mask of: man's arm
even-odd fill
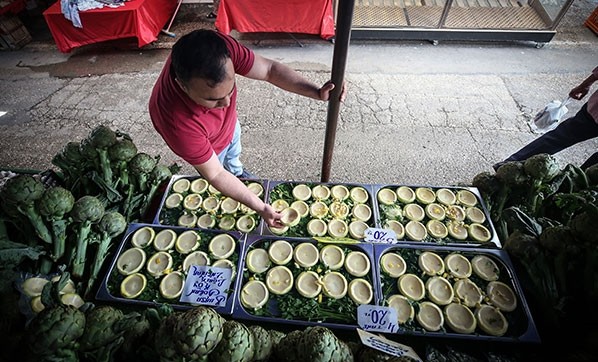
[[[284,226],[280,222],[280,214],[274,211],[272,207],[264,202],[257,196],[247,188],[243,182],[229,172],[224,169],[220,163],[217,156],[213,153],[210,159],[205,163],[197,165],[193,165],[196,169],[208,182],[225,195],[234,199],[259,213],[261,217],[265,220],[268,225],[276,227],[280,227]]]
[[[592,74],[581,83],[570,91],[569,96],[577,100],[580,100],[585,97],[588,93],[590,89],[594,82],[598,81],[598,67],[593,70]]]

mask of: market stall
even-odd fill
[[[44,11],[44,17],[60,52],[67,53],[80,46],[111,40],[127,38],[137,38],[137,45],[141,47],[155,41],[160,31],[172,15],[176,6],[176,0],[131,0],[124,2],[122,6],[112,7],[106,6],[102,8],[83,11],[79,12],[80,19],[82,24],[81,28],[74,26],[72,22],[66,19],[61,10],[60,0]]]

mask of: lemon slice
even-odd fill
[[[368,304],[372,301],[373,297],[373,290],[371,284],[367,281],[361,278],[356,278],[351,281],[348,286],[348,293],[350,298],[357,304]]]
[[[318,274],[313,271],[305,271],[300,273],[295,282],[295,287],[300,295],[307,298],[313,298],[320,294],[322,287],[320,283]]]
[[[190,187],[190,182],[188,179],[182,178],[173,183],[172,188],[173,191],[179,193],[184,193],[188,191]]]
[[[226,259],[219,259],[214,262],[211,266],[213,267],[217,267],[231,270],[231,280],[235,277],[236,269],[235,265],[230,260]]]
[[[191,192],[195,193],[200,194],[204,193],[208,188],[209,184],[208,181],[202,178],[197,178],[191,182],[190,187]]]
[[[222,195],[221,194],[221,192],[216,187],[211,184],[209,184],[208,187],[208,192],[213,195],[216,196]]]
[[[327,231],[327,225],[323,220],[319,219],[313,219],[309,221],[307,225],[307,229],[308,233],[312,236],[318,236],[320,237],[326,235]]]
[[[178,221],[178,225],[191,228],[195,226],[197,222],[197,216],[193,214],[189,213],[190,214],[184,214],[179,217]]]
[[[179,234],[175,243],[175,248],[179,253],[183,254],[187,254],[197,249],[200,245],[200,239],[201,241],[200,235],[196,232],[192,230],[188,230]]]
[[[427,230],[426,228],[421,222],[412,220],[408,222],[405,226],[405,233],[409,239],[413,240],[414,241],[420,241],[426,238],[427,236]]]
[[[290,207],[294,209],[298,212],[300,217],[304,217],[308,215],[309,213],[309,207],[307,203],[301,200],[297,200],[293,202],[292,202],[290,206]]]
[[[195,252],[188,254],[185,258],[183,262],[183,272],[188,274],[189,269],[192,265],[201,266],[205,266],[210,265],[210,259],[207,253],[200,251],[195,251]]]
[[[388,306],[396,310],[397,314],[397,320],[400,325],[406,323],[414,318],[415,312],[413,307],[409,301],[409,299],[402,295],[396,294],[390,296],[387,300]]]
[[[116,265],[118,270],[120,274],[125,275],[129,275],[138,272],[142,268],[146,261],[146,254],[143,249],[134,247],[129,249],[125,251],[118,257]]]
[[[346,236],[347,236],[349,229],[348,231],[348,226],[344,220],[336,219],[331,219],[328,223],[328,233],[331,237],[336,238],[342,238]]]
[[[433,303],[426,301],[419,304],[419,310],[416,316],[417,321],[425,330],[433,332],[441,329],[444,323],[444,319],[443,314],[439,307]]]
[[[365,203],[369,200],[369,195],[365,188],[358,186],[359,187],[355,187],[350,190],[350,198],[356,203]]]
[[[244,215],[237,219],[236,224],[236,229],[244,233],[248,233],[252,231],[256,226],[256,222],[254,218],[252,216],[248,215]]]
[[[197,221],[197,226],[201,228],[208,229],[213,228],[216,224],[216,218],[211,214],[206,213],[200,216]]]
[[[393,190],[386,188],[384,188],[379,190],[377,194],[377,198],[379,202],[386,205],[390,205],[394,204],[397,200],[397,195]]]
[[[370,219],[372,215],[372,211],[370,207],[368,205],[364,204],[355,204],[351,210],[351,214],[355,219],[366,222]]]
[[[446,214],[444,207],[443,207],[439,204],[435,203],[431,203],[425,206],[425,214],[431,219],[439,220],[443,220],[445,218]]]
[[[176,208],[180,205],[183,200],[183,196],[179,193],[171,193],[166,199],[164,203],[166,208],[170,209],[175,208]]]
[[[448,234],[448,230],[445,224],[438,220],[431,220],[427,222],[426,227],[428,232],[432,237],[440,239],[446,238]]]
[[[414,274],[403,274],[398,278],[397,285],[399,290],[401,294],[410,299],[416,301],[423,299],[425,295],[425,287],[423,281],[418,277]]]
[[[352,238],[357,239],[363,239],[365,236],[365,230],[369,227],[365,222],[358,220],[354,221],[349,224],[349,233]]]
[[[443,259],[437,254],[429,251],[425,251],[419,255],[418,260],[418,264],[421,270],[427,275],[433,276],[437,275],[441,275],[445,272],[445,267]]]
[[[449,219],[457,221],[462,221],[465,219],[466,215],[465,211],[461,206],[457,205],[451,205],[447,207],[446,211],[446,215]]]
[[[235,218],[231,215],[224,215],[220,220],[218,223],[218,228],[224,230],[228,231],[233,229],[235,227],[236,223],[236,222]]]
[[[455,294],[461,301],[464,305],[471,308],[475,307],[482,302],[483,298],[482,292],[477,285],[468,279],[460,279],[455,282],[454,287]]]
[[[406,204],[415,202],[416,196],[414,191],[411,187],[405,186],[401,186],[396,189],[396,193],[399,201]]]
[[[434,191],[430,188],[424,187],[417,187],[415,191],[416,200],[423,204],[428,204],[433,203],[436,199],[436,195]]]
[[[287,226],[283,226],[282,228],[278,228],[270,226],[269,225],[269,230],[270,230],[272,234],[278,235],[282,235],[286,233],[288,231],[289,227]]]
[[[445,257],[444,262],[449,273],[455,277],[461,279],[470,277],[472,273],[472,266],[468,259],[462,255],[457,253],[451,253]]]
[[[347,217],[349,213],[349,207],[347,204],[337,201],[333,201],[329,206],[329,211],[331,215],[335,218],[343,219]]]
[[[467,237],[468,233],[467,229],[463,224],[463,223],[455,221],[449,221],[446,226],[447,226],[448,232],[451,237],[458,240],[465,240]]]
[[[436,191],[436,200],[440,203],[448,206],[454,204],[457,200],[456,196],[452,190],[445,188],[441,188],[437,190]]]
[[[466,334],[470,334],[474,332],[477,324],[476,319],[474,315],[469,308],[463,305],[456,303],[452,303],[447,305],[444,309],[444,314],[446,322],[449,327],[450,328],[457,333]]]
[[[151,244],[155,235],[155,232],[153,228],[148,226],[145,226],[135,231],[132,237],[131,242],[133,246],[141,248],[145,248]]]
[[[483,331],[488,334],[494,336],[500,336],[504,335],[507,331],[508,327],[508,323],[506,319],[499,309],[493,307],[488,305],[482,305],[477,308],[474,314],[476,318],[478,324]]]
[[[317,200],[325,200],[329,198],[331,193],[329,188],[325,185],[317,185],[312,188],[312,197]]]
[[[278,240],[273,242],[270,246],[268,250],[268,254],[271,261],[276,264],[281,265],[287,264],[291,260],[293,256],[293,246],[288,242],[284,240]]]
[[[320,219],[326,217],[328,214],[328,206],[324,203],[320,201],[315,201],[317,202],[312,203],[310,207],[310,215],[315,218],[319,218]]]
[[[203,199],[202,207],[206,212],[211,213],[215,213],[219,210],[220,202],[217,197],[213,196],[210,196]]]
[[[41,301],[41,296],[36,296],[31,299],[30,304],[31,310],[36,314],[41,312],[41,311],[45,309],[45,307],[43,303]]]
[[[41,296],[44,286],[50,281],[47,279],[39,277],[32,277],[27,279],[23,282],[21,286],[24,293],[26,295],[29,297]]]
[[[156,234],[154,240],[153,244],[156,251],[165,251],[170,250],[174,245],[177,238],[176,232],[171,229],[163,229]]]
[[[298,184],[293,188],[292,193],[293,197],[297,200],[306,201],[312,196],[312,192],[308,185],[302,184]]]
[[[342,249],[335,245],[326,245],[321,249],[320,254],[320,259],[323,264],[331,270],[337,270],[341,268],[344,264],[345,259],[345,255]]]
[[[221,201],[220,208],[223,214],[234,214],[239,209],[240,203],[237,201],[229,197],[226,197]]]
[[[517,307],[517,298],[512,288],[506,284],[502,282],[497,281],[493,281],[488,284],[486,289],[487,295],[491,303],[502,311],[509,312],[514,311]]]
[[[161,281],[159,287],[160,293],[164,298],[169,299],[174,299],[179,297],[182,293],[184,285],[184,276],[180,271],[175,271],[164,276]]]
[[[251,280],[244,285],[240,293],[241,304],[242,303],[244,307],[251,309],[259,309],[264,306],[267,302],[269,298],[269,292],[267,286],[261,281],[255,280]]]
[[[454,291],[451,284],[444,278],[439,276],[435,276],[428,279],[425,284],[427,292],[428,298],[433,302],[438,305],[446,305],[452,302],[454,297]]]
[[[493,281],[498,280],[499,276],[499,268],[497,264],[489,257],[482,255],[476,255],[471,262],[474,273],[481,278],[486,281]]]
[[[299,222],[301,218],[299,212],[295,209],[291,207],[288,207],[280,211],[281,217],[280,215],[280,220],[283,225],[290,227],[296,226]]]
[[[306,268],[313,266],[318,262],[319,258],[319,252],[316,245],[306,242],[300,244],[295,247],[293,257],[296,263],[300,266]]]
[[[482,224],[486,221],[486,217],[483,211],[477,207],[473,206],[474,207],[468,207],[466,210],[466,215],[467,219],[474,223],[478,223]]]
[[[289,205],[287,201],[283,199],[276,199],[278,200],[274,200],[271,204],[272,207],[275,211],[280,212],[285,209],[289,207]]]
[[[334,271],[325,274],[321,279],[323,293],[327,296],[334,299],[338,299],[343,298],[346,294],[348,290],[348,286],[346,278],[339,272]]]
[[[168,253],[163,251],[160,251],[151,256],[148,260],[146,269],[151,275],[155,277],[159,277],[164,274],[165,274],[167,270],[172,269],[173,264],[173,260],[172,256]]]
[[[484,242],[486,242],[490,240],[492,235],[490,231],[484,226],[478,223],[473,223],[469,225],[468,231],[468,235],[473,239],[477,241]]]
[[[248,184],[247,187],[250,191],[258,197],[261,197],[263,194],[264,190],[263,186],[259,183],[256,182],[252,182]]]
[[[198,194],[192,193],[193,194],[189,194],[184,198],[183,202],[183,206],[185,209],[193,211],[199,209],[202,205],[203,200],[202,196]]]
[[[368,274],[371,267],[369,257],[364,253],[360,251],[351,251],[345,256],[344,266],[347,272],[352,275],[358,277],[362,277]]]
[[[121,282],[120,288],[120,292],[123,297],[129,299],[135,298],[139,296],[143,292],[146,287],[147,283],[147,279],[143,274],[139,273],[135,273],[128,276]]]
[[[408,204],[403,208],[404,214],[404,216],[408,218],[409,220],[420,221],[424,219],[425,215],[424,209],[419,205],[414,203],[410,203],[412,204]]]
[[[277,295],[283,295],[287,293],[292,289],[294,282],[293,274],[287,267],[279,265],[271,269],[267,272],[266,279],[266,284],[269,291],[270,292]]]
[[[231,256],[234,252],[236,247],[236,243],[234,238],[228,234],[218,234],[212,238],[208,246],[208,249],[212,257],[216,259],[225,259]]]
[[[405,229],[403,225],[398,221],[394,220],[387,220],[385,224],[384,228],[389,229],[395,232],[396,238],[398,240],[402,239],[405,235]]]
[[[477,205],[478,201],[476,195],[472,192],[468,190],[462,189],[464,190],[459,190],[457,193],[457,201],[462,204],[471,207]]]
[[[59,292],[61,294],[76,293],[75,283],[70,279],[68,279],[66,284],[65,285]],[[52,283],[53,282],[57,282],[59,281],[61,276],[57,275],[51,278]]]
[[[269,258],[268,253],[265,249],[260,248],[256,248],[249,251],[247,254],[245,259],[247,268],[252,272],[257,274],[262,273],[268,270],[271,264],[271,262]]]
[[[380,265],[383,271],[393,278],[397,278],[406,273],[407,265],[404,259],[398,253],[390,252],[383,255],[380,260]]]
[[[331,195],[333,199],[337,200],[342,201],[348,198],[350,194],[350,193],[347,187],[343,185],[336,185],[331,188]]]

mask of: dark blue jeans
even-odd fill
[[[587,111],[587,102],[576,115],[563,121],[553,130],[544,134],[521,149],[517,152],[506,159],[505,161],[523,161],[534,155],[542,153],[554,154],[577,143],[598,137],[598,125]],[[587,159],[581,166],[583,170],[594,164],[598,163],[598,151]]]

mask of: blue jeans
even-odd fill
[[[230,144],[223,150],[218,155],[218,159],[225,169],[237,177],[243,173],[243,165],[240,160],[240,155],[242,150],[241,141],[241,129],[239,121],[237,120],[234,132],[233,137]]]
[[[542,153],[554,154],[577,143],[598,137],[598,125],[587,111],[587,102],[574,117],[569,118],[562,122],[553,130],[543,135],[527,145],[517,152],[504,161],[523,161],[534,155]],[[584,169],[594,164],[598,163],[598,152],[596,152],[585,161],[580,168]]]

